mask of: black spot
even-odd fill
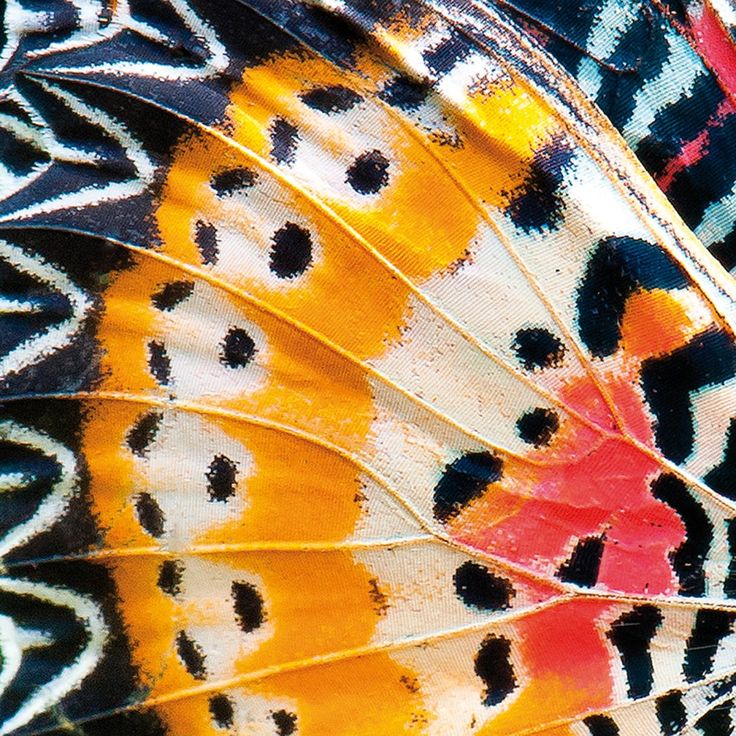
[[[272,713],[272,717],[277,729],[278,736],[290,736],[295,733],[296,729],[297,718],[294,713],[290,713],[284,710],[280,710]]]
[[[181,587],[183,571],[182,563],[178,560],[166,560],[159,566],[159,574],[157,584],[162,591],[171,596],[177,596],[181,591]]]
[[[442,477],[435,487],[434,492],[434,507],[433,511],[435,518],[443,522],[458,514],[465,505],[478,496],[482,495],[488,485],[500,479],[503,462],[488,451],[480,452],[466,453],[445,467]]]
[[[565,348],[561,340],[544,328],[525,328],[517,331],[513,348],[519,360],[526,370],[542,369],[557,366],[562,362],[565,352]]]
[[[195,228],[195,241],[204,265],[212,265],[217,263],[219,254],[219,249],[217,239],[217,230],[213,225],[198,219]]]
[[[271,145],[271,154],[278,164],[294,164],[296,151],[299,139],[298,131],[296,127],[281,117],[275,120],[270,129]]]
[[[209,500],[223,502],[235,494],[237,478],[237,464],[227,457],[221,454],[215,456],[210,464],[206,475],[208,483]]]
[[[322,87],[314,88],[304,93],[300,96],[302,100],[307,106],[311,108],[327,114],[347,111],[362,101],[362,97],[352,90],[346,87],[338,85],[333,85]]]
[[[155,307],[162,311],[170,311],[192,294],[194,286],[192,282],[185,281],[169,282],[152,296],[152,302]]]
[[[651,692],[653,680],[653,668],[650,650],[650,643],[663,620],[660,610],[655,606],[646,604],[633,607],[632,611],[624,614],[612,624],[607,636],[619,651],[628,682],[628,695],[633,698],[642,698]]]
[[[667,458],[677,463],[683,462],[692,451],[694,443],[694,430],[690,394],[708,385],[721,384],[736,374],[736,346],[725,332],[718,330],[709,330],[682,347],[663,357],[649,359],[642,364],[641,383],[649,407],[656,418],[655,435],[657,444]]]
[[[210,184],[213,190],[220,196],[224,196],[232,194],[238,191],[252,187],[255,183],[257,178],[256,173],[250,169],[245,167],[236,167],[218,173],[212,177]]]
[[[695,726],[699,729],[703,736],[733,736],[733,725],[731,717],[731,709],[733,706],[733,700],[729,700],[719,704],[713,708],[696,722]]]
[[[424,103],[431,89],[430,85],[425,82],[417,81],[403,75],[395,78],[385,86],[381,93],[381,98],[390,104],[400,109],[408,111],[414,110]]]
[[[674,570],[678,577],[680,585],[680,595],[689,596],[702,596],[705,592],[705,580],[704,565],[713,536],[713,528],[706,513],[698,502],[691,496],[682,480],[669,474],[664,474],[655,480],[651,486],[653,495],[659,500],[672,507],[681,519],[685,528],[686,538],[670,556]]]
[[[726,444],[722,461],[719,465],[715,467],[704,476],[704,480],[710,488],[724,496],[736,501],[736,419],[731,419],[726,434]]]
[[[165,517],[162,510],[155,499],[149,493],[143,492],[135,496],[135,506],[138,519],[143,529],[150,535],[157,538],[162,536],[164,532]]]
[[[690,282],[681,267],[662,249],[645,241],[629,237],[610,237],[602,240],[595,249],[589,260],[577,294],[577,311],[580,336],[594,357],[603,357],[613,354],[616,350],[621,337],[621,324],[628,298],[638,290],[659,288],[667,290],[686,287]]]
[[[592,587],[596,584],[602,556],[604,549],[604,539],[599,537],[588,537],[579,541],[568,560],[560,566],[557,575],[562,581],[575,584],[584,587]]]
[[[231,593],[233,598],[235,614],[242,631],[246,633],[252,632],[261,626],[264,620],[264,603],[262,598],[256,587],[249,583],[237,582],[233,582],[231,589]]]
[[[140,457],[144,457],[148,447],[154,440],[158,432],[161,423],[163,419],[163,414],[156,412],[148,412],[142,416],[130,430],[126,437],[126,442],[132,453]]]
[[[536,231],[557,226],[561,220],[564,206],[564,200],[559,191],[564,178],[564,171],[572,157],[568,148],[556,146],[550,146],[537,153],[531,165],[529,173],[520,187],[514,192],[509,201],[507,211],[512,223],[527,232]]]
[[[388,175],[389,161],[379,150],[371,150],[359,155],[348,169],[346,180],[355,191],[361,194],[375,194],[388,183],[389,179]]]
[[[483,640],[475,660],[475,671],[484,683],[486,688],[483,703],[488,706],[496,705],[504,700],[514,689],[516,682],[510,658],[511,645],[507,639],[496,635],[489,635]]]
[[[675,736],[681,732],[685,727],[687,723],[687,712],[682,700],[682,695],[679,691],[673,690],[659,697],[655,701],[655,711],[662,729],[663,736]]]
[[[169,383],[171,372],[171,362],[165,347],[163,343],[156,341],[150,341],[147,346],[148,350],[148,366],[152,375],[159,384],[165,385]]]
[[[196,679],[201,680],[205,679],[207,672],[205,666],[205,657],[200,647],[183,631],[179,631],[176,638],[176,645],[178,655],[188,672]]]
[[[234,711],[232,702],[230,698],[223,694],[217,694],[210,697],[209,702],[209,710],[212,718],[217,726],[224,729],[232,727],[234,722]]]
[[[692,683],[702,679],[712,671],[715,656],[719,645],[722,639],[731,633],[732,626],[736,618],[736,613],[725,611],[702,609],[697,612],[695,622],[690,636],[687,641],[683,671],[687,682]]]
[[[722,241],[715,243],[708,247],[709,252],[720,262],[727,271],[732,271],[736,266],[736,229],[729,232]]]
[[[436,75],[440,76],[450,71],[454,66],[465,58],[471,51],[470,42],[454,29],[451,29],[449,35],[445,38],[436,46],[423,52],[423,58],[428,68]]]
[[[727,523],[727,535],[730,559],[727,576],[724,582],[724,594],[727,598],[732,599],[736,598],[736,520],[730,519]]]
[[[485,610],[501,610],[509,607],[511,598],[514,594],[514,589],[510,582],[504,578],[496,575],[484,566],[471,561],[467,561],[457,568],[453,578],[457,595],[465,605]]]
[[[310,231],[294,223],[288,222],[273,235],[273,244],[270,254],[269,266],[272,272],[281,278],[293,278],[302,274],[310,265],[312,258],[312,241]]]
[[[583,723],[587,726],[590,732],[590,736],[619,736],[620,732],[615,722],[610,717],[603,715],[593,715],[583,719]]]
[[[537,408],[532,411],[524,413],[517,421],[517,431],[520,438],[526,442],[534,445],[538,447],[549,444],[552,438],[559,428],[559,419],[557,414],[553,410],[544,408]]]
[[[231,368],[241,368],[246,366],[252,360],[256,350],[254,341],[246,331],[242,328],[232,327],[223,340],[220,359],[223,364]]]

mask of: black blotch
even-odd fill
[[[220,359],[223,364],[231,368],[241,368],[246,366],[252,360],[256,350],[254,341],[246,331],[242,328],[232,327],[228,332],[222,343]]]
[[[673,690],[659,697],[655,701],[655,711],[662,729],[663,736],[674,736],[682,731],[685,727],[687,723],[687,712],[682,699],[682,695],[678,690]]]
[[[727,523],[727,535],[730,560],[728,569],[728,573],[724,582],[724,595],[730,599],[736,598],[736,520],[730,519]]]
[[[620,731],[615,723],[610,717],[603,715],[593,715],[583,719],[583,723],[587,726],[590,732],[590,736],[619,736]]]
[[[297,128],[292,124],[282,118],[278,118],[273,123],[270,129],[271,147],[271,156],[280,164],[293,164],[295,160],[296,149],[298,144],[299,136]]]
[[[484,566],[471,561],[467,561],[457,568],[453,578],[457,596],[462,600],[465,605],[485,610],[501,610],[509,607],[511,598],[514,594],[514,589],[510,582],[504,578],[496,575]]]
[[[713,244],[708,247],[709,252],[720,262],[727,271],[732,271],[736,266],[736,229],[733,229],[726,235],[722,241]]]
[[[220,454],[215,456],[210,464],[206,474],[209,496],[212,501],[224,502],[235,494],[237,475],[237,466],[235,462],[223,455]]]
[[[622,236],[605,238],[597,246],[589,259],[577,293],[577,316],[580,335],[593,356],[602,358],[615,353],[621,337],[621,323],[628,298],[639,289],[651,289],[659,288],[667,290],[686,287],[690,282],[681,267],[661,248],[639,239]]]
[[[293,278],[304,273],[311,263],[312,257],[312,241],[310,231],[294,223],[287,222],[284,226],[275,232],[273,238],[273,245],[270,252],[269,266],[272,272],[281,278]]]
[[[148,366],[152,375],[158,383],[165,385],[169,383],[171,372],[171,362],[166,349],[162,342],[154,341],[150,341],[147,346],[148,350]]]
[[[301,99],[307,106],[311,108],[327,114],[347,111],[362,101],[362,97],[351,89],[340,85],[329,85],[331,86],[320,87],[312,89],[300,95]]]
[[[135,496],[135,506],[138,519],[143,529],[150,535],[157,538],[162,536],[164,532],[165,515],[156,500],[148,492],[143,492]]]
[[[514,225],[528,232],[555,227],[561,220],[565,201],[558,191],[563,181],[564,173],[572,155],[568,148],[552,145],[539,151],[533,160],[528,174],[519,188],[515,190],[508,203],[507,212]]]
[[[178,560],[166,560],[159,566],[159,573],[157,583],[158,587],[165,593],[173,597],[177,595],[181,592],[181,586],[183,571],[182,563]]]
[[[715,467],[704,476],[705,483],[712,489],[722,495],[736,501],[736,419],[731,419],[729,426],[726,432],[726,444],[721,463]]]
[[[524,413],[517,421],[516,426],[519,437],[526,442],[534,445],[538,447],[549,444],[552,438],[559,428],[559,419],[557,413],[550,409],[542,408],[537,408],[529,412]]]
[[[482,642],[475,659],[475,671],[486,687],[483,703],[488,706],[496,705],[504,700],[514,689],[516,682],[510,658],[511,644],[506,638],[494,635],[489,635]]]
[[[563,360],[565,352],[565,347],[560,339],[544,328],[524,328],[517,331],[513,347],[518,359],[527,370],[541,369],[559,365]]]
[[[147,448],[154,440],[158,432],[163,416],[160,412],[148,412],[140,418],[127,434],[126,439],[127,444],[132,453],[140,457],[145,456]]]
[[[468,40],[461,35],[458,31],[451,29],[449,35],[436,46],[423,52],[423,58],[428,68],[435,74],[440,76],[450,71],[454,66],[465,58],[470,53],[470,44]]]
[[[650,642],[663,620],[661,613],[656,606],[646,604],[634,607],[632,611],[624,614],[613,623],[611,629],[607,632],[607,636],[619,651],[628,682],[628,695],[633,698],[642,698],[650,693],[653,681],[653,668],[650,650]]]
[[[380,95],[382,99],[393,106],[403,110],[409,111],[414,110],[424,103],[431,89],[430,85],[425,82],[418,81],[402,75],[395,78],[384,87]]]
[[[388,183],[389,179],[388,173],[389,161],[379,150],[372,150],[359,155],[347,170],[346,175],[346,182],[357,192],[361,194],[375,194]]]
[[[209,702],[209,710],[212,718],[217,726],[224,729],[232,727],[234,722],[234,710],[232,702],[230,698],[223,694],[217,694],[210,697]]]
[[[601,561],[604,550],[604,539],[599,537],[588,537],[579,541],[568,560],[560,566],[557,575],[562,581],[575,584],[584,587],[592,587],[596,584]]]
[[[294,713],[287,712],[286,710],[280,710],[272,713],[272,717],[277,729],[278,736],[290,736],[295,733],[296,729],[297,717]]]
[[[730,712],[733,705],[733,700],[729,700],[719,704],[713,708],[696,722],[695,725],[701,732],[703,736],[733,736],[733,725]]]
[[[193,282],[183,281],[166,283],[161,289],[152,296],[152,302],[155,307],[162,311],[170,311],[186,299],[192,294],[194,287]]]
[[[723,383],[736,374],[736,346],[725,332],[713,329],[701,334],[684,346],[663,357],[651,358],[642,364],[640,381],[649,407],[656,418],[655,437],[658,446],[670,461],[682,463],[693,450],[695,434],[691,407],[690,394],[706,386]]]
[[[224,196],[232,194],[240,190],[246,189],[251,187],[255,184],[257,177],[256,173],[250,169],[245,167],[237,167],[216,173],[210,181],[211,188],[220,196]]]
[[[262,598],[256,587],[248,583],[238,582],[234,582],[231,587],[231,591],[236,618],[242,631],[246,633],[252,632],[261,626],[264,620],[264,603]]]
[[[705,581],[704,564],[713,536],[713,527],[701,505],[691,496],[682,480],[669,474],[664,474],[655,480],[651,486],[653,495],[674,509],[684,524],[686,537],[679,547],[670,554],[672,564],[680,583],[680,595],[689,596],[702,596],[705,592]]]
[[[440,480],[434,488],[434,507],[433,512],[436,519],[443,522],[458,514],[464,506],[484,492],[488,484],[492,483],[500,479],[502,468],[502,461],[488,451],[466,453],[446,466]]]
[[[179,631],[176,638],[176,645],[178,655],[188,672],[196,679],[201,680],[205,679],[207,673],[205,665],[205,656],[200,647],[183,631]]]
[[[219,249],[217,239],[217,229],[211,224],[198,219],[195,228],[195,241],[201,257],[204,264],[209,265],[216,264],[219,256]]]
[[[715,657],[720,641],[731,632],[731,628],[736,618],[736,613],[725,611],[702,609],[697,612],[695,622],[690,636],[687,641],[683,673],[688,683],[699,681],[712,671]]]

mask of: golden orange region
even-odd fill
[[[621,343],[624,353],[642,359],[666,354],[684,345],[693,333],[693,319],[689,313],[687,306],[682,300],[679,293],[658,289],[648,291],[640,289],[627,300],[625,313],[621,323],[622,338]]]

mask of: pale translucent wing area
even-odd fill
[[[106,6],[94,29],[68,27],[57,45],[27,52],[14,70],[17,105],[37,128],[32,137],[16,110],[15,137],[39,139],[49,157],[16,181],[0,212],[7,333],[3,369],[2,492],[8,500],[0,604],[4,733],[239,734],[626,735],[640,718],[651,734],[704,733],[730,723],[729,697],[735,668],[736,574],[734,380],[736,369],[731,297],[702,250],[604,121],[540,52],[488,11],[461,4],[223,3]]]

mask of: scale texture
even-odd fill
[[[206,0],[55,0],[43,3],[8,1],[0,83],[0,558],[0,736],[292,736],[728,736],[736,730],[736,288],[589,96],[505,4],[461,2]],[[689,37],[693,19],[683,15],[668,37],[695,64],[708,63]]]

